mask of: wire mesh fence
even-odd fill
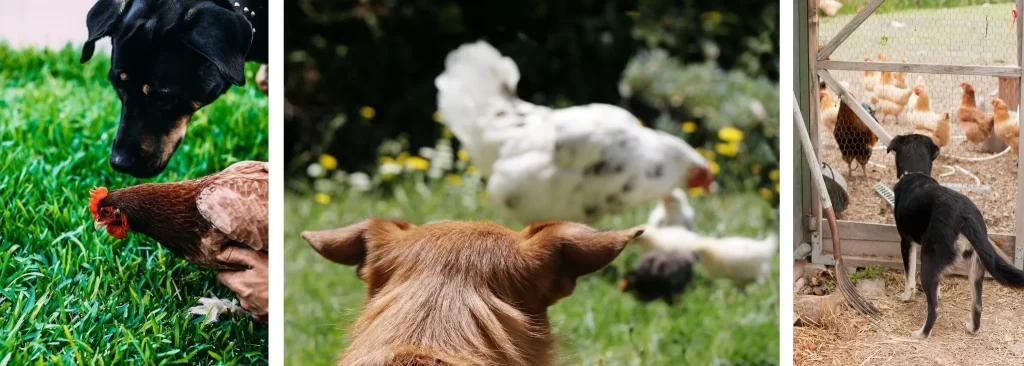
[[[935,162],[932,174],[938,181],[970,197],[982,211],[991,233],[1012,233],[1016,231],[1017,153],[1008,150],[1004,141],[1014,142],[1018,138],[1011,131],[1017,124],[1018,80],[986,76],[831,70],[831,74],[871,113],[882,127],[892,136],[913,133],[928,135],[941,147],[941,155]],[[1016,28],[1011,26],[1013,3],[944,9],[918,9],[871,15],[829,58],[833,61],[876,61],[975,66],[1016,66],[1017,38]],[[847,209],[840,214],[841,219],[860,222],[895,224],[889,205],[873,187],[878,181],[892,188],[897,181],[894,157],[886,153],[886,148],[853,112],[841,104],[836,91],[824,87],[820,92],[820,141],[822,162],[845,178],[848,200]],[[850,21],[852,15],[820,19],[819,40],[824,45]],[[993,98],[1005,99],[1007,113],[993,119]],[[962,108],[972,113],[958,113]]]

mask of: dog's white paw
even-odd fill
[[[914,294],[913,292],[908,292],[904,291],[899,297],[899,299],[903,302],[909,302],[913,300]]]
[[[912,333],[912,337],[915,339],[920,340],[926,340],[928,337],[928,335],[924,333],[922,328],[922,330],[918,330]]]
[[[980,325],[977,330],[974,328],[973,323],[970,319],[964,323],[965,329],[966,330],[968,334],[975,335],[977,334],[978,330],[980,330]]]
[[[188,310],[190,314],[199,316],[206,315],[206,322],[213,322],[217,321],[221,314],[227,314],[229,315],[243,312],[243,310],[238,304],[238,300],[232,300],[220,299],[215,296],[211,298],[199,298],[198,300],[200,304],[192,307]]]

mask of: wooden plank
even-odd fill
[[[1024,218],[1024,169],[1018,169],[1017,200],[1016,221],[1016,234],[1015,247],[1024,249],[1024,224],[1021,223],[1021,219]],[[1018,67],[1024,67],[1024,35],[1024,20],[1017,22],[1017,43]],[[1017,255],[1015,251],[1013,257],[1015,266],[1019,269],[1024,269],[1024,256]],[[1018,72],[1018,91],[1024,88],[1024,77]],[[1016,0],[1016,10],[1024,10],[1024,0]],[[1018,107],[1024,103],[1024,93],[1018,92]],[[1018,150],[1018,162],[1024,159],[1024,150]],[[1024,136],[1019,136],[1019,143],[1024,141]]]
[[[883,0],[872,0],[847,24],[829,41],[821,51],[817,53],[816,60],[826,60],[881,4]],[[818,10],[814,9],[815,18]]]
[[[998,97],[1005,102],[1009,110],[1015,110],[1018,108],[1020,97],[1019,89],[1020,85],[1020,81],[1018,77],[1000,77],[999,80],[998,93]]]
[[[900,237],[894,226],[890,225],[840,220],[837,223],[838,229],[841,234],[841,239],[884,241],[899,242]],[[823,230],[823,237],[831,239],[832,235],[831,230]]]
[[[821,79],[825,81],[828,87],[838,92],[840,97],[844,103],[848,105],[851,109],[869,129],[871,129],[884,145],[888,145],[893,137],[875,120],[873,116],[866,111],[850,92],[844,89],[840,83],[833,78],[828,70],[819,70],[818,73]]]
[[[881,71],[912,73],[962,75],[971,75],[1001,77],[1019,77],[1022,69],[1018,66],[983,66],[959,65],[879,62],[851,61],[819,60],[816,65],[818,70]]]
[[[819,21],[818,12],[818,0],[811,0],[807,2],[808,26],[808,56],[810,92],[809,99],[810,112],[808,122],[809,135],[811,140],[811,149],[817,161],[821,161],[821,127],[820,116],[819,81],[816,70],[816,60],[818,52],[818,25]],[[823,208],[820,200],[815,196],[811,203],[810,219],[808,225],[809,230],[819,233],[822,229],[821,213]],[[820,174],[820,163],[818,167],[811,168],[811,174]],[[812,196],[814,191],[812,186]]]

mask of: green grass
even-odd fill
[[[215,272],[188,264],[146,237],[133,233],[124,241],[94,230],[87,208],[90,188],[103,185],[112,189],[144,182],[116,173],[108,166],[109,152],[121,110],[116,95],[106,80],[110,57],[100,54],[84,66],[78,62],[79,52],[69,46],[61,50],[15,50],[0,43],[0,365],[133,364],[267,364],[267,326],[245,317],[205,324],[185,312],[201,296],[235,297],[230,290],[217,282]],[[176,181],[216,172],[241,159],[267,160],[268,149],[267,99],[250,83],[244,88],[236,88],[195,115],[183,144],[164,173],[152,181]],[[256,69],[249,64],[250,81]]]
[[[908,10],[919,9],[953,8],[960,7],[982,5],[986,3],[996,4],[1005,3],[1013,3],[1013,0],[885,0],[875,12],[876,14],[896,12]],[[845,15],[856,14],[859,7],[867,5],[871,0],[841,0],[844,6],[840,10],[837,15]]]
[[[779,359],[779,297],[778,260],[767,283],[748,287],[745,292],[728,284],[699,277],[673,307],[660,302],[646,304],[618,293],[616,282],[640,256],[632,246],[611,265],[596,273],[580,279],[573,295],[553,306],[549,312],[564,364],[611,365],[644,365],[777,364]],[[389,192],[342,192],[335,195],[331,204],[319,204],[309,195],[292,192],[285,196],[285,256],[287,285],[285,291],[286,327],[285,331],[286,363],[296,365],[329,365],[347,345],[344,329],[358,316],[364,295],[364,285],[356,278],[353,268],[338,265],[321,258],[298,235],[304,230],[340,227],[372,216],[402,218],[418,223],[444,219],[492,220],[519,229],[524,225],[504,219],[488,204],[480,202],[479,192],[440,184],[414,184],[406,182],[392,186]],[[768,203],[753,193],[698,199],[693,202],[698,212],[698,231],[716,234],[732,234],[762,237],[778,227],[777,217]],[[622,215],[605,219],[594,226],[604,229],[624,228],[645,222],[650,207],[642,207]]]

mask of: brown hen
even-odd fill
[[[263,162],[246,161],[234,164],[223,171],[206,177],[174,183],[143,184],[107,192],[105,187],[96,188],[91,193],[89,209],[97,229],[105,227],[109,235],[123,239],[129,231],[141,233],[155,240],[172,252],[190,262],[208,268],[242,270],[238,266],[217,261],[216,257],[226,246],[233,245],[264,252],[268,252],[268,164]]]
[[[992,132],[993,126],[993,116],[986,113],[978,109],[976,105],[975,90],[971,84],[965,82],[961,84],[963,92],[960,105],[956,113],[958,121],[965,132],[967,140],[976,144],[984,142],[989,137]]]
[[[873,152],[873,148],[877,141],[877,137],[852,110],[842,99],[840,102],[835,129],[833,134],[835,138],[843,159],[848,165],[848,172],[852,178],[852,161],[855,160],[862,166],[865,176],[867,176],[866,166]],[[869,105],[861,104],[870,114],[874,114]]]

